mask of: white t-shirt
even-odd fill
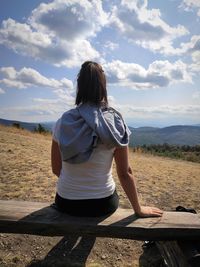
[[[57,186],[57,192],[60,196],[64,198],[73,200],[78,199],[94,199],[103,198],[108,196],[114,193],[115,189],[115,183],[112,176],[112,165],[114,150],[114,148],[110,149],[103,144],[99,144],[94,149],[88,161],[81,163],[77,164],[73,164],[63,161],[62,162],[62,167],[60,175],[58,179]],[[53,139],[59,143],[58,139],[58,135],[60,123],[60,120],[58,120],[55,127],[53,131]]]

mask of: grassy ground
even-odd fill
[[[161,266],[161,259],[154,247],[150,250],[143,250],[142,246],[143,242],[106,238],[91,239],[68,237],[63,238],[57,237],[43,237],[23,235],[5,234],[0,234],[0,266],[14,266],[18,267],[29,266],[87,266],[91,267],[108,266],[124,267],[129,266]],[[50,158],[51,137],[29,132],[22,130],[0,126],[0,191],[1,199],[15,199],[37,201],[48,201],[53,202],[55,193],[56,177],[51,173]],[[179,160],[175,160],[136,153],[130,153],[130,163],[136,177],[140,199],[143,205],[155,205],[165,210],[171,210],[180,205],[194,208],[200,213],[200,164]],[[121,207],[131,207],[119,184],[114,165],[113,172],[117,185]]]

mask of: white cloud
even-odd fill
[[[2,26],[0,30],[0,42],[6,46],[12,49],[16,52],[25,56],[30,56],[36,59],[43,60],[49,63],[53,64],[57,66],[66,66],[71,67],[75,66],[80,65],[80,63],[87,59],[96,59],[99,57],[99,53],[95,50],[87,40],[81,39],[74,40],[73,42],[57,38],[57,40],[49,34],[44,33],[35,31],[29,25],[25,24],[21,24],[11,19],[6,20],[8,21],[3,21]]]
[[[14,44],[15,41],[17,45],[21,43],[21,44],[25,43],[26,40],[27,44],[27,45],[31,45],[37,47],[48,47],[48,46],[51,42],[51,40],[48,35],[40,32],[38,32],[31,27],[31,25],[19,23],[14,20],[10,18],[8,19],[3,21],[2,24],[1,32],[1,37],[5,37],[7,44],[9,44],[12,48],[16,48],[12,46],[16,45]],[[4,43],[4,38],[2,38],[2,43]],[[18,46],[15,47],[18,48]]]
[[[105,70],[108,81],[110,84],[114,84],[120,86],[127,86],[133,89],[150,89],[154,88],[165,87],[172,83],[181,82],[192,82],[192,78],[188,71],[188,66],[181,61],[177,61],[171,64],[169,61],[155,61],[149,65],[150,66],[146,69],[138,64],[122,62],[118,60],[103,64]],[[37,71],[31,68],[27,68],[25,67],[17,71],[14,67],[1,67],[0,72],[3,77],[0,81],[3,84],[8,87],[12,87],[20,89],[23,89],[31,87],[35,87],[50,88],[56,93],[59,98],[69,102],[74,103],[75,93],[75,89],[71,80],[65,78],[58,80],[52,78],[48,78],[42,75]]]
[[[101,27],[107,23],[107,14],[103,10],[101,1],[97,0],[93,1],[83,0],[56,0],[51,3],[45,4],[40,4],[34,11],[33,9],[32,15],[29,19],[29,23],[35,28],[42,32],[46,32],[51,33],[55,36],[59,37],[62,39],[73,41],[79,39],[84,39],[88,37],[93,36],[101,29]]]
[[[106,41],[105,45],[104,46],[105,48],[111,50],[112,51],[118,48],[120,46],[118,44],[110,41]]]
[[[109,105],[114,107],[115,105],[116,107],[117,101],[114,96],[110,95],[108,95],[108,99]]]
[[[111,21],[109,22],[113,25],[119,30],[121,34],[131,42],[133,42],[143,47],[151,50],[155,52],[158,52],[166,54],[174,54],[173,41],[177,38],[185,35],[189,33],[185,27],[181,25],[177,25],[176,27],[172,27],[168,24],[161,18],[161,14],[159,9],[147,9],[147,1],[138,1],[122,0],[120,6],[114,6],[112,10]]]
[[[191,55],[192,60],[192,64],[189,65],[191,66],[189,66],[192,71],[195,72],[199,73],[200,69],[200,35],[196,36],[193,36],[191,40],[190,45],[188,45],[188,51]]]
[[[100,57],[98,52],[91,45],[88,39],[94,36],[107,22],[107,15],[102,8],[102,4],[100,0],[93,1],[85,0],[81,1],[75,0],[71,1],[61,0],[56,0],[47,4],[40,4],[32,13],[25,23],[19,23],[12,19],[8,19],[3,21],[0,31],[0,43],[12,49],[18,53],[48,62],[57,66],[62,66],[73,67],[78,65],[87,59],[91,59],[96,60]]]
[[[57,94],[57,98],[53,99],[41,98],[35,98],[34,97],[33,102],[37,103],[36,107],[34,104],[31,109],[35,109],[35,107],[39,108],[39,110],[43,109],[44,110],[49,110],[55,114],[59,113],[60,114],[64,112],[67,109],[74,107],[75,100],[66,90],[64,93],[62,98],[62,95],[58,92],[56,91],[55,93]]]
[[[0,112],[0,116],[4,117],[5,115],[9,120],[9,118],[13,120],[21,120],[28,121],[31,119],[32,123],[34,121],[41,121],[45,118],[56,118],[60,111],[59,108],[59,104],[57,110],[55,104],[52,109],[52,105],[39,105],[21,106],[9,107],[1,108]]]
[[[195,11],[195,10],[197,11],[197,15],[200,16],[200,0],[183,0],[183,1],[180,5],[179,7],[184,9],[184,10],[188,12],[191,11]]]
[[[0,43],[14,50],[14,51],[23,55],[29,55],[33,57],[38,58],[41,56],[43,51],[51,46],[51,41],[50,37],[46,34],[38,32],[33,30],[30,25],[26,24],[22,24],[14,21],[14,20],[9,18],[9,19],[2,22],[2,26],[0,30]]]
[[[10,18],[3,21],[0,30],[0,43],[20,54],[32,57],[38,60],[42,60],[56,66],[62,66],[73,67],[78,66],[86,60],[104,61],[98,51],[91,45],[91,41],[102,28],[109,25],[114,27],[129,41],[152,51],[168,55],[180,55],[188,52],[191,45],[194,45],[194,39],[187,43],[181,43],[179,47],[174,47],[174,42],[177,38],[188,34],[188,30],[182,25],[171,26],[163,20],[159,9],[147,9],[147,1],[138,1],[122,0],[120,5],[112,7],[110,13],[104,11],[100,0],[91,1],[87,0],[80,1],[76,0],[55,0],[50,3],[43,3],[33,10],[30,16],[25,23],[20,23]],[[103,47],[112,51],[119,46],[115,42],[107,41]],[[190,1],[190,5],[194,5],[194,1]],[[106,55],[104,50],[102,55]]]
[[[195,99],[200,99],[200,91],[196,91],[192,94],[192,98]]]
[[[189,67],[191,70],[192,71],[197,73],[198,75],[200,71],[200,51],[195,51],[197,52],[193,52],[192,55],[192,60],[193,62]]]
[[[191,55],[196,51],[200,50],[200,44],[199,46],[200,40],[200,35],[196,35],[192,36],[189,42],[181,42],[179,46],[180,47],[173,47],[173,45],[171,41],[163,39],[159,43],[149,42],[142,42],[138,41],[137,43],[141,45],[145,48],[152,50],[155,52],[158,52],[163,53],[167,55],[171,55],[171,56],[175,55],[177,56],[185,54]]]
[[[64,78],[60,81],[52,78],[48,78],[42,75],[34,69],[25,67],[18,71],[15,68],[11,67],[2,67],[1,69],[0,67],[0,72],[3,76],[3,79],[0,80],[0,84],[1,83],[5,84],[8,87],[14,87],[20,89],[22,89],[27,88],[32,86],[37,87],[45,87],[52,88],[55,90],[64,89],[66,88],[70,90],[70,93],[73,89],[73,85],[72,81],[68,80],[69,79]]]
[[[56,98],[58,99],[48,99],[34,98],[33,100],[33,104],[28,106],[22,106],[2,107],[0,110],[0,117],[5,117],[3,118],[15,120],[35,122],[48,121],[52,121],[56,120],[67,110],[73,107],[74,105],[74,101],[72,104],[71,99],[67,99],[63,100],[63,99]]]
[[[0,117],[3,117],[7,119],[26,121],[36,122],[47,121],[52,121],[56,120],[67,110],[73,107],[75,102],[73,96],[71,96],[67,90],[63,91],[63,99],[59,91],[55,91],[56,97],[52,99],[44,98],[33,98],[33,104],[31,104],[27,106],[20,106],[2,107],[0,110]],[[64,95],[65,92],[65,97]]]
[[[24,83],[18,82],[20,81],[5,79],[5,78],[1,80],[0,79],[0,83],[2,83],[8,87],[16,88],[21,89],[27,88],[28,87],[23,84]]]
[[[199,122],[200,112],[200,106],[198,105],[179,105],[175,106],[165,105],[158,106],[140,107],[135,106],[134,108],[131,104],[123,105],[118,105],[120,104],[114,106],[123,114],[123,116],[127,119],[133,119],[134,118],[146,120],[149,118],[153,119],[155,121],[156,119],[165,118],[169,118],[169,119],[182,116],[186,118],[190,117],[194,119],[195,117]]]
[[[195,122],[199,124],[200,110],[200,105],[179,105],[173,106],[169,105],[151,106],[134,106],[130,104],[121,105],[117,102],[113,96],[109,96],[110,104],[120,112],[127,121],[136,122],[140,121],[143,126],[150,118],[152,122],[161,121],[166,118],[168,122],[177,118],[184,118],[183,122],[184,121],[190,122],[190,124]],[[0,109],[0,117],[4,117],[8,119],[16,119],[16,120],[36,122],[40,121],[57,120],[63,113],[65,111],[73,107],[67,104],[59,99],[42,99],[38,98],[33,100],[37,103],[34,105],[27,106],[5,107]]]
[[[149,65],[148,70],[137,64],[131,63],[127,63],[117,60],[109,63],[104,64],[103,66],[105,70],[109,84],[114,84],[120,86],[125,86],[134,89],[150,89],[154,88],[165,87],[171,84],[178,82],[187,82],[192,83],[192,78],[188,71],[187,65],[181,61],[177,61],[171,64],[168,60],[162,61],[155,61]]]
[[[1,87],[0,90],[0,94],[4,94],[5,92]]]
[[[52,89],[55,95],[55,99],[35,98],[32,99],[35,104],[27,107],[19,107],[5,108],[1,109],[2,116],[11,117],[13,111],[17,113],[15,114],[18,118],[23,117],[27,120],[29,116],[34,119],[34,118],[41,117],[41,120],[48,120],[52,115],[52,119],[58,118],[65,110],[70,108],[74,106],[75,100],[75,90],[72,81],[65,78],[58,80],[52,78],[48,78],[42,75],[34,69],[30,68],[23,68],[18,71],[12,67],[0,67],[0,72],[3,77],[0,81],[3,84],[8,87],[12,87],[20,89],[26,89],[30,87],[44,88],[48,88]]]

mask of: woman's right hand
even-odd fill
[[[158,208],[154,207],[146,206],[141,206],[139,211],[136,212],[136,214],[140,217],[144,218],[149,217],[161,217],[163,215],[163,211]]]

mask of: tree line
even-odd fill
[[[41,134],[44,133],[49,133],[49,130],[48,130],[43,126],[39,123],[37,126],[35,126],[33,131]],[[13,123],[12,126],[19,129],[25,129],[19,124],[21,123]]]
[[[163,156],[167,157],[174,158],[182,159],[194,162],[199,162],[200,164],[200,145],[191,146],[187,145],[173,145],[166,143],[162,144],[155,144],[138,146],[133,148],[134,153],[135,152],[144,153],[149,153],[154,155]]]

